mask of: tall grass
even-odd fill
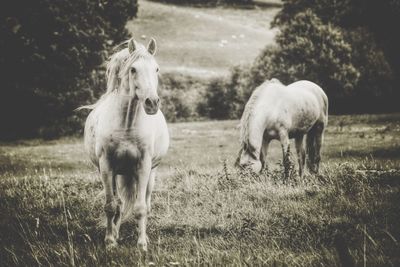
[[[122,226],[119,246],[116,250],[107,252],[103,245],[104,229],[98,227],[98,220],[102,215],[103,199],[98,197],[102,187],[96,173],[86,162],[79,139],[4,145],[0,149],[2,167],[0,171],[0,266],[30,266],[43,265],[66,266],[131,266],[136,265],[163,266],[223,265],[244,266],[274,265],[279,266],[339,266],[346,262],[358,266],[398,266],[400,262],[400,205],[400,159],[399,150],[388,159],[377,156],[372,158],[362,144],[375,137],[375,145],[384,150],[390,148],[391,136],[398,135],[399,123],[394,121],[384,140],[373,129],[388,122],[370,123],[358,123],[356,117],[352,119],[354,128],[344,127],[339,141],[335,138],[340,128],[334,122],[328,130],[321,175],[307,175],[301,180],[294,174],[289,181],[282,181],[281,167],[272,163],[281,161],[278,146],[271,148],[269,169],[260,175],[243,172],[233,168],[237,134],[232,129],[236,122],[182,123],[171,125],[172,139],[171,150],[162,167],[153,197],[153,211],[148,224],[150,245],[148,254],[141,254],[136,247],[137,234],[134,223],[129,222]],[[348,144],[365,156],[340,156],[340,149],[347,149]],[[353,133],[361,126],[368,130],[364,139]],[[206,154],[205,146],[210,146]]]

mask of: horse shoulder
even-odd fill
[[[157,153],[161,156],[163,156],[166,154],[169,147],[170,138],[169,136],[169,132],[165,118],[162,112],[160,110],[157,115],[158,127],[157,136],[155,140],[155,149],[157,149]]]

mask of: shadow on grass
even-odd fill
[[[149,0],[152,2],[156,2],[164,4],[169,4],[174,5],[194,7],[201,8],[205,8],[226,7],[240,9],[249,9],[260,8],[265,9],[274,8],[278,8],[282,7],[282,3],[278,1],[259,0],[255,0],[251,3],[247,4],[243,4],[237,3],[239,4],[216,3],[221,1],[203,1],[203,3],[200,2],[202,1],[180,0]]]
[[[336,151],[333,153],[328,153],[330,157],[338,158],[349,157],[365,158],[386,159],[391,159],[391,160],[400,158],[400,145],[397,144],[392,147],[386,148],[374,148],[370,150],[364,150],[357,148],[353,150],[342,151]]]

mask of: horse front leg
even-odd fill
[[[138,170],[137,191],[137,197],[134,206],[134,213],[138,223],[138,240],[137,244],[139,248],[143,251],[147,251],[147,236],[146,231],[147,217],[147,213],[148,209],[146,203],[146,197],[147,189],[150,177],[151,167],[151,157],[145,155],[139,164]]]
[[[147,188],[146,195],[146,196],[147,214],[149,215],[151,211],[151,196],[154,186],[157,169],[157,167],[153,169],[152,168],[150,175]]]
[[[281,130],[279,134],[280,142],[281,142],[283,158],[284,174],[284,178],[285,180],[289,178],[290,172],[290,157],[289,148],[290,142],[289,144],[289,139],[287,131],[283,130]]]
[[[117,206],[114,218],[113,219],[114,226],[113,231],[114,236],[117,241],[119,238],[119,232],[122,221],[123,215],[124,205],[126,205],[127,204],[122,201],[123,198],[121,194],[126,188],[129,184],[129,176],[117,175],[115,178],[114,191],[115,189],[114,195]],[[126,203],[126,198],[125,201]]]
[[[263,142],[261,151],[260,155],[260,159],[262,166],[262,170],[265,169],[267,169],[267,165],[266,160],[267,155],[269,146],[271,140],[269,139],[263,139]]]
[[[107,248],[111,248],[116,246],[117,244],[114,234],[114,217],[117,211],[118,206],[115,200],[114,202],[113,182],[114,178],[114,174],[105,155],[99,159],[99,166],[102,179],[103,185],[105,192],[105,199],[106,199],[104,207],[104,211],[106,215],[107,224],[106,227],[105,244]]]

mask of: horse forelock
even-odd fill
[[[142,44],[136,42],[136,50],[132,53],[129,52],[128,48],[125,48],[117,52],[112,55],[107,63],[106,68],[107,89],[106,91],[95,104],[83,106],[76,109],[76,110],[87,109],[94,109],[100,103],[109,95],[117,90],[122,84],[122,79],[128,75],[131,66],[137,59],[142,58],[148,58],[153,57]],[[117,47],[128,44],[128,40]]]
[[[121,82],[129,73],[131,65],[140,58],[148,58],[153,57],[142,44],[138,43],[137,42],[135,51],[131,53],[129,52],[128,48],[125,48],[120,51],[113,54],[107,64],[106,78],[107,78],[107,94],[117,89],[121,86]]]

